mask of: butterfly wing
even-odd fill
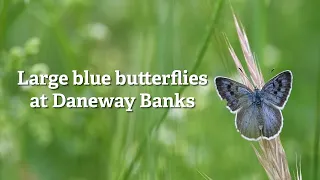
[[[262,138],[270,140],[278,135],[281,131],[283,123],[283,119],[281,111],[276,107],[272,105],[268,105],[265,103],[258,105],[253,103],[253,104],[247,107],[241,108],[237,114],[236,119],[236,127],[243,137],[248,140],[259,140],[262,136]]]
[[[264,138],[269,140],[277,136],[281,131],[283,124],[283,117],[281,111],[276,107],[272,105],[267,105],[266,103],[262,103],[262,109],[261,113],[263,118],[263,123],[262,134]]]
[[[224,77],[216,77],[214,81],[215,81],[215,84],[218,94],[222,100],[223,99],[227,101],[227,108],[233,113],[234,113],[241,108],[241,107],[251,103],[249,100],[250,95],[251,97],[252,92],[249,88],[242,84],[228,78]]]
[[[263,120],[261,114],[261,109],[260,107],[255,105],[256,104],[252,104],[249,106],[243,107],[237,112],[236,116],[236,120],[235,124],[238,131],[242,136],[243,137],[248,140],[256,140],[260,139],[262,133],[261,129]]]
[[[291,71],[287,70],[282,72],[277,75],[264,85],[264,86],[261,91],[262,93],[263,91],[264,102],[268,104],[272,104],[277,107],[281,109],[284,107],[289,96],[292,88],[292,75]]]

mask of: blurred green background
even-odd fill
[[[0,180],[134,180],[140,179],[157,180],[204,179],[198,171],[204,173],[213,179],[238,179],[242,180],[267,179],[265,172],[259,163],[250,143],[242,138],[236,131],[234,124],[234,116],[225,107],[225,102],[220,101],[213,87],[213,76],[220,75],[237,78],[236,69],[227,49],[223,34],[224,32],[243,62],[243,59],[231,13],[229,1],[211,0],[15,0],[0,0],[0,76]],[[316,160],[320,153],[316,147],[320,138],[315,134],[319,125],[315,121],[319,116],[319,90],[320,26],[319,1],[285,0],[281,1],[269,0],[230,0],[235,12],[245,27],[251,46],[256,55],[266,80],[283,70],[290,69],[294,74],[293,91],[284,111],[284,127],[281,134],[281,139],[287,155],[291,173],[295,172],[296,158],[301,156],[303,179],[316,179],[316,172],[320,176],[320,167]],[[136,105],[133,113],[128,113],[123,109],[31,109],[28,104],[31,97],[54,93],[46,87],[21,88],[17,86],[17,70],[24,70],[29,73],[47,73],[70,74],[73,69],[81,71],[87,69],[94,73],[111,74],[117,69],[126,73],[138,73],[142,71],[148,71],[152,73],[169,73],[176,69],[186,69],[190,71],[198,59],[203,59],[195,73],[209,75],[209,85],[204,87],[187,87],[182,95],[196,97],[196,109],[170,109],[159,127],[155,128],[167,109],[141,109]],[[147,92],[155,96],[172,96],[181,87],[77,87],[67,86],[55,91],[63,93],[67,96],[139,96],[139,93]],[[212,36],[208,36],[212,23],[213,31]],[[201,50],[205,53],[202,57]],[[134,158],[138,152],[138,158]]]

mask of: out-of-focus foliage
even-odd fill
[[[29,107],[30,97],[54,93],[46,87],[17,87],[17,70],[25,70],[27,74],[38,73],[71,74],[71,70],[89,70],[94,73],[111,74],[117,69],[125,73],[138,73],[142,71],[162,74],[177,69],[191,70],[208,29],[211,14],[218,0],[55,0],[0,0],[0,82],[0,179],[43,180],[114,180],[127,169],[137,150],[138,145],[147,137],[148,141],[140,160],[133,163],[134,167],[129,179],[175,179],[204,179],[197,171],[204,173],[213,179],[263,179],[267,178],[254,153],[250,142],[245,140],[236,132],[234,124],[234,115],[230,114],[215,92],[212,80],[215,75],[229,76],[236,79],[236,70],[228,52],[222,33],[225,33],[241,58],[241,53],[234,26],[228,1],[222,7],[211,43],[197,74],[208,74],[210,82],[207,87],[188,87],[184,94],[196,97],[197,106],[193,109],[171,109],[168,116],[154,136],[148,137],[150,126],[164,113],[165,109],[141,109],[136,105],[133,113],[128,113],[121,109],[33,109]],[[273,1],[231,0],[234,10],[243,24],[266,80],[283,70],[288,69],[292,70],[294,76],[293,91],[284,111],[284,126],[281,137],[292,172],[295,170],[296,156],[301,156],[303,179],[312,179],[314,174],[316,105],[316,87],[318,79],[320,30],[319,13],[319,2],[293,0]],[[54,91],[63,93],[67,96],[139,96],[139,93],[148,92],[155,96],[169,96],[178,91],[178,87],[128,87],[124,86],[78,87],[66,86]]]

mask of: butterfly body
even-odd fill
[[[223,77],[216,77],[215,80],[216,89],[220,98],[227,101],[227,107],[231,112],[236,114],[235,123],[237,129],[245,139],[252,140],[258,140],[262,138],[269,140],[275,138],[281,131],[283,124],[283,119],[281,111],[286,103],[291,91],[292,85],[292,75],[291,71],[285,71],[278,74],[268,82],[260,89],[255,88],[253,91],[246,86],[229,78]]]
[[[256,104],[257,105],[261,105],[261,103],[263,99],[261,98],[263,98],[262,93],[259,89],[255,89],[253,94],[252,97],[252,102]]]

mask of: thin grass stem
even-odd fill
[[[264,168],[269,179],[274,180],[284,180],[291,179],[291,175],[289,169],[288,163],[286,157],[286,155],[281,143],[280,137],[279,136],[274,139],[270,140],[265,140],[263,139],[259,141],[259,148],[257,148],[252,144],[255,153],[260,163]],[[258,66],[254,56],[250,48],[248,39],[245,33],[244,29],[238,21],[234,13],[233,12],[233,17],[241,47],[242,49],[246,64],[248,68],[252,83],[248,80],[244,71],[243,67],[231,45],[227,40],[228,45],[230,53],[233,58],[235,64],[239,73],[243,80],[244,84],[248,86],[249,88],[256,87],[260,89],[263,87],[264,83],[262,72]],[[301,173],[299,177],[302,178]],[[301,172],[298,169],[297,172]]]
[[[203,44],[200,49],[199,53],[197,54],[196,61],[191,71],[191,74],[197,73],[196,72],[203,60],[205,53],[207,50],[210,43],[211,37],[215,29],[220,12],[222,8],[223,2],[222,0],[218,0],[216,5],[213,11],[213,13],[211,17],[211,21],[208,32],[205,37],[204,43]],[[122,175],[120,175],[118,179],[128,180],[135,164],[141,158],[144,148],[143,148],[148,142],[148,137],[152,136],[154,132],[156,132],[159,128],[162,123],[166,118],[169,112],[169,108],[167,108],[161,117],[153,124],[148,132],[147,136],[139,143],[137,152],[134,157],[129,166]],[[183,86],[179,89],[178,93],[181,94],[184,92],[187,86]]]
[[[319,164],[318,166],[319,160],[319,154],[320,136],[320,62],[318,62],[318,75],[317,92],[316,90],[317,94],[316,101],[317,101],[316,105],[316,109],[315,126],[315,130],[314,147],[314,154],[313,171],[313,179],[316,180],[318,179],[318,174]]]

